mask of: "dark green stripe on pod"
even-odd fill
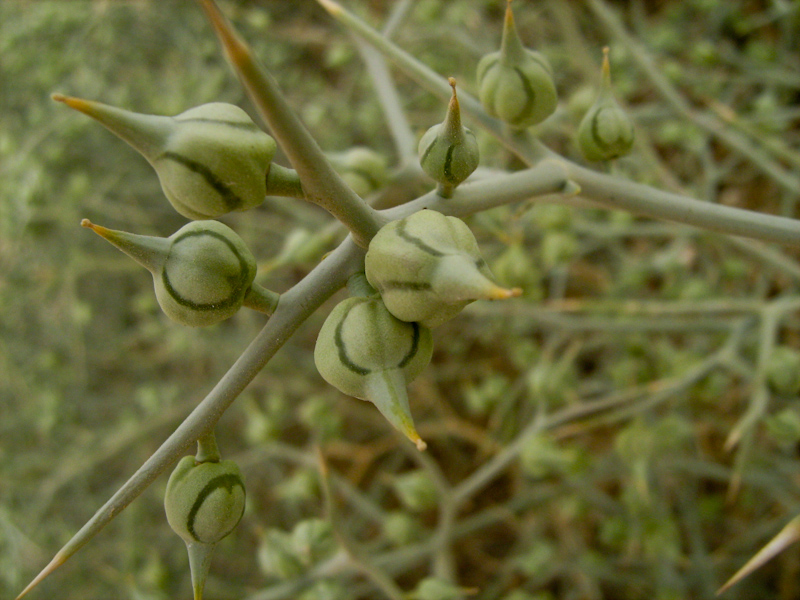
[[[360,366],[356,364],[349,358],[343,336],[344,324],[351,310],[348,310],[339,321],[336,326],[335,335],[335,344],[338,351],[339,360],[344,368],[349,370],[357,375],[366,375],[372,372],[370,368]],[[362,302],[353,302],[350,308],[356,306]]]
[[[194,457],[188,456],[181,459],[169,479],[165,496],[165,508],[168,521],[173,530],[188,543],[214,544],[224,538],[236,527],[242,516],[245,504],[245,489],[240,470],[234,462],[229,460],[214,462],[197,463]]]
[[[241,198],[227,185],[205,165],[174,152],[165,152],[161,158],[171,160],[185,167],[190,171],[202,177],[206,184],[218,194],[222,203],[228,210],[228,212],[240,209],[244,204]]]
[[[238,311],[247,296],[252,300],[252,288],[257,268],[255,258],[241,238],[227,226],[216,221],[197,221],[187,224],[168,238],[138,235],[109,229],[96,225],[85,219],[81,225],[89,227],[150,271],[153,277],[156,296],[163,311],[174,321],[191,326],[207,326],[228,318]]]
[[[213,311],[241,305],[243,295],[252,282],[251,270],[247,259],[241,255],[236,245],[225,236],[215,231],[204,228],[183,233],[173,239],[169,255],[190,254],[196,256],[201,253],[200,244],[211,245],[205,250],[216,255],[217,259],[215,267],[221,269],[214,273],[209,272],[209,264],[201,268],[201,273],[188,276],[193,284],[196,277],[205,277],[202,288],[195,291],[207,299],[209,295],[219,294],[219,298],[211,301],[198,300],[191,296],[193,290],[185,289],[181,292],[172,285],[170,278],[170,271],[180,271],[186,268],[179,259],[171,262],[169,257],[162,273],[162,281],[171,298],[177,303],[194,311]],[[184,251],[180,244],[187,242],[195,246]],[[188,275],[180,273],[181,278],[186,279]],[[228,268],[223,271],[223,265]]]
[[[476,137],[470,130],[463,127],[461,123],[460,108],[456,93],[455,80],[450,78],[453,94],[443,123],[431,127],[420,140],[418,151],[421,166],[426,173],[441,185],[452,188],[464,181],[479,165],[479,151]]]
[[[326,381],[344,393],[366,400],[366,377],[388,370],[401,369],[404,373],[407,381],[411,381],[429,362],[432,351],[432,341],[429,329],[418,324],[400,321],[391,315],[380,298],[353,297],[340,302],[328,316],[317,338],[314,357],[319,372]]]
[[[266,193],[266,178],[277,144],[271,137],[259,129],[246,112],[234,105],[223,103],[209,103],[188,110],[174,117],[139,114],[100,103],[57,95],[56,99],[94,118],[141,153],[155,169],[165,195],[179,213],[191,219],[211,219],[235,210],[245,210],[263,203]]]
[[[229,534],[240,520],[244,510],[244,502],[238,502],[235,497],[240,493],[243,499],[245,495],[244,485],[240,476],[233,473],[227,473],[215,477],[206,484],[197,496],[191,508],[187,517],[186,527],[192,538],[201,543],[213,543]],[[217,499],[212,498],[215,492],[221,492],[224,497]],[[209,511],[209,515],[202,514]],[[229,502],[226,497],[230,498]]]
[[[513,127],[522,129],[540,123],[555,111],[557,104],[557,93],[552,77],[552,70],[544,56],[523,46],[516,29],[510,2],[507,6],[501,49],[485,56],[478,63],[477,74],[480,100],[487,113],[502,120]]]
[[[193,326],[207,326],[228,318],[238,311],[255,277],[257,268],[255,258],[240,237],[228,227],[216,221],[196,221],[185,226],[169,238],[170,244],[168,255],[160,271],[153,274],[157,298],[164,312],[174,320],[183,324]]]
[[[365,259],[365,270],[368,281],[380,294],[389,312],[402,321],[418,322],[426,327],[433,328],[455,316],[471,301],[479,299],[496,299],[516,295],[516,291],[502,289],[493,282],[485,260],[481,257],[475,237],[463,221],[431,210],[422,210],[406,218],[385,225],[371,240]]]

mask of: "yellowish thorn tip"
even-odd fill
[[[499,300],[522,296],[522,288],[516,288],[508,289],[497,286],[491,289],[488,295],[488,299],[495,300]]]
[[[51,98],[55,101],[63,103],[73,109],[88,115],[91,116],[94,112],[93,108],[94,102],[74,97],[67,96],[56,93],[51,95]]]
[[[15,600],[19,600],[25,596],[45,578],[59,567],[66,561],[66,557],[63,557],[59,551],[51,561],[28,585],[16,598]]]
[[[228,57],[229,61],[235,65],[242,65],[252,63],[252,57],[248,46],[240,39],[235,31],[227,21],[224,15],[213,0],[201,0],[201,4],[225,51]]]
[[[411,440],[415,443],[417,449],[421,452],[426,450],[427,446],[426,442],[424,442],[421,438],[417,437],[415,440]]]
[[[93,223],[88,219],[85,218],[81,220],[81,226],[90,229],[102,237],[106,239],[110,240],[114,237],[113,231],[107,228]]]
[[[337,3],[332,0],[317,0],[319,4],[321,4],[324,9],[334,16],[342,12],[342,7]]]

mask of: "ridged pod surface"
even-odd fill
[[[365,270],[368,281],[380,293],[389,312],[402,321],[419,322],[431,329],[456,316],[467,304],[478,299],[500,299],[518,295],[520,290],[505,290],[493,282],[491,273],[480,253],[476,239],[468,227],[462,220],[430,210],[422,210],[406,218],[387,223],[372,239],[365,258]]]
[[[578,131],[578,144],[583,155],[590,161],[610,160],[627,154],[632,147],[634,140],[634,131],[632,122],[624,110],[615,99],[611,88],[608,49],[605,48],[602,71],[603,81],[599,95],[580,123]]]
[[[421,138],[418,148],[421,168],[431,177],[449,190],[466,180],[479,165],[479,147],[474,133],[461,125],[460,109],[456,93],[455,79],[449,78],[453,93],[444,122],[433,126]]]
[[[391,424],[419,446],[422,442],[415,430],[408,406],[406,385],[416,378],[429,363],[432,353],[432,337],[429,329],[420,324],[400,321],[389,312],[379,297],[351,297],[339,303],[328,316],[318,335],[314,355],[317,370],[325,380],[345,394],[374,403]]]
[[[255,258],[240,237],[226,225],[216,221],[197,221],[187,224],[168,238],[145,236],[107,229],[84,220],[82,225],[89,227],[149,270],[153,276],[156,297],[164,313],[175,321],[188,326],[208,326],[228,318],[239,310],[252,286],[257,270]]]
[[[501,50],[485,55],[480,61],[477,68],[477,78],[479,89],[479,98],[487,113],[502,120],[513,128],[522,129],[540,123],[554,112],[558,102],[557,93],[552,75],[552,69],[544,56],[538,52],[525,48],[518,36],[509,2],[506,13]]]
[[[276,148],[276,142],[255,124],[246,112],[237,106],[225,103],[209,103],[188,110],[174,117],[139,114],[96,102],[56,95],[55,99],[95,119],[142,154],[155,169],[166,197],[178,212],[189,219],[211,219],[233,211],[246,210],[262,204],[266,195],[266,179]]]
[[[228,460],[197,463],[194,457],[187,456],[180,460],[170,477],[167,485],[164,503],[167,519],[172,529],[188,543],[215,544],[228,535],[238,524],[243,514],[245,506],[245,489],[241,473],[235,462]]]

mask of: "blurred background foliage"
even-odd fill
[[[424,599],[423,578],[443,576],[479,600],[659,599],[710,598],[721,583],[800,510],[800,351],[800,266],[796,252],[603,210],[540,205],[504,207],[475,216],[471,223],[500,281],[525,288],[524,300],[473,306],[437,331],[434,363],[412,387],[412,409],[429,450],[421,456],[398,438],[372,407],[328,388],[312,367],[313,339],[330,305],[304,325],[222,419],[218,434],[223,453],[241,463],[248,487],[248,514],[217,553],[207,589],[210,598],[374,598],[380,595],[355,559],[339,550],[326,523],[314,448],[318,444],[332,468],[337,528],[368,552],[368,564]],[[146,113],[175,114],[203,102],[228,101],[253,112],[195,3],[179,0],[3,0],[0,11],[0,597],[13,596],[144,460],[225,372],[265,321],[245,310],[226,323],[203,330],[183,329],[160,314],[147,273],[78,225],[81,218],[137,233],[169,235],[184,223],[164,200],[150,165],[107,131],[48,99],[52,91],[80,96]],[[800,4],[786,0],[578,1],[515,2],[522,39],[549,56],[556,73],[562,108],[539,131],[546,144],[579,161],[572,139],[597,83],[602,45],[610,44],[615,90],[638,124],[636,151],[610,168],[618,175],[712,201],[797,218],[800,157]],[[312,1],[238,0],[221,4],[276,77],[325,151],[366,145],[396,163],[388,129],[354,44]],[[190,596],[184,546],[162,518],[163,478],[30,597],[159,599]],[[396,43],[474,94],[474,65],[498,44],[504,0],[416,0],[395,36]],[[259,282],[280,291],[295,283],[336,241],[327,214],[291,200],[270,200],[255,211],[226,217],[262,261]],[[790,550],[725,595],[731,598],[800,598],[800,553]],[[419,133],[442,118],[445,107],[402,75],[396,80],[413,128]],[[638,68],[636,51],[601,16],[616,13],[664,78],[658,81]],[[395,4],[388,0],[350,0],[347,5],[377,26]],[[484,168],[519,168],[493,140],[481,135]],[[432,186],[404,181],[388,184],[395,202]]]

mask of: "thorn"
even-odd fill
[[[602,76],[603,83],[610,86],[610,68],[609,55],[610,49],[608,45],[603,48]]]
[[[760,550],[742,567],[716,592],[717,597],[722,594],[745,577],[762,566],[781,552],[800,539],[800,514],[791,520],[785,527]]]
[[[566,180],[562,189],[561,194],[568,196],[576,196],[578,195],[583,191],[579,184],[571,180]]]
[[[252,58],[249,49],[239,37],[228,22],[224,15],[213,0],[199,0],[229,59],[234,65],[246,65],[252,62]]]
[[[28,585],[16,598],[15,600],[19,600],[22,598],[31,590],[50,574],[63,564],[66,559],[62,557],[60,553],[57,553],[51,561]]]
[[[317,0],[320,5],[330,14],[334,16],[339,15],[342,11],[342,7],[337,3],[332,0]]]
[[[522,288],[514,288],[510,289],[502,288],[498,286],[494,288],[489,292],[488,299],[495,300],[499,300],[506,299],[514,297],[518,297],[522,295]]]
[[[89,117],[94,115],[92,108],[93,102],[79,98],[67,96],[57,93],[51,94],[51,99],[58,102],[63,103],[73,109],[88,115]]]

